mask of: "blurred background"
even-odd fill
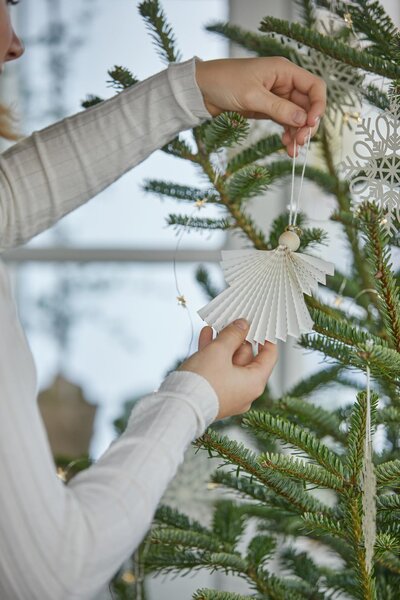
[[[146,194],[141,187],[147,176],[198,186],[195,170],[183,162],[158,151],[94,199],[21,248],[8,252],[4,257],[9,266],[19,310],[38,367],[40,406],[54,454],[74,458],[86,454],[95,461],[118,435],[113,422],[124,412],[124,404],[156,389],[169,370],[190,352],[194,352],[202,323],[196,312],[208,300],[194,277],[200,263],[209,269],[214,284],[221,289],[224,284],[218,263],[221,248],[234,247],[238,242],[225,232],[185,233],[178,246],[177,232],[165,224],[169,212],[191,213],[192,207]],[[118,64],[128,68],[141,80],[165,68],[156,53],[134,0],[38,0],[22,3],[13,10],[16,27],[27,48],[19,63],[8,65],[2,78],[1,99],[14,102],[23,133],[27,135],[79,110],[88,93],[107,98],[116,93],[107,83],[107,70]],[[161,3],[174,29],[184,60],[196,55],[203,59],[245,55],[243,51],[204,30],[209,22],[229,20],[256,31],[261,18],[267,15],[295,19],[294,2],[287,0],[165,0]],[[196,587],[207,586],[225,589],[226,577],[196,574],[195,578],[158,578],[149,584],[150,600],[188,599]],[[281,347],[281,358],[271,383],[276,395],[315,368],[317,359],[289,343]],[[322,249],[321,255],[346,263],[346,255],[333,223],[325,223],[332,208],[328,198],[315,203],[315,189],[311,184],[305,184],[303,208],[311,214],[310,225],[326,227],[334,243]],[[268,229],[269,222],[287,205],[289,191],[281,186],[268,192],[268,202],[263,198],[252,199],[251,210],[261,229]],[[187,508],[198,494],[190,478],[179,488]],[[187,301],[187,308],[178,305],[173,267],[176,256],[178,284]],[[398,0],[382,2],[397,24],[400,20]],[[201,216],[213,216],[214,207],[207,206]],[[331,403],[345,402],[332,391]],[[247,590],[238,581],[236,591]],[[110,598],[106,589],[100,598]]]

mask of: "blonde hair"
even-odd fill
[[[9,107],[8,107],[0,103],[0,137],[4,138],[11,141],[16,141],[21,139],[21,135],[16,132],[13,126],[16,120]]]

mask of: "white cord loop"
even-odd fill
[[[300,205],[300,201],[305,171],[310,144],[311,136],[311,126],[309,132],[307,139],[306,149],[301,177],[299,190],[296,201],[294,199],[294,191],[295,171],[296,159],[297,147],[296,140],[294,140],[294,154],[292,162],[292,169],[291,192],[290,200],[289,217],[289,226],[295,227],[296,225],[298,213]]]

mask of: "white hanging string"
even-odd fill
[[[194,334],[194,327],[193,322],[190,311],[187,306],[187,302],[184,295],[181,291],[178,281],[176,263],[177,255],[180,244],[184,235],[190,226],[194,215],[197,210],[198,212],[199,205],[198,204],[194,210],[191,213],[188,220],[182,230],[179,236],[175,249],[173,259],[173,270],[178,303],[187,310],[188,318],[189,318],[191,335],[186,356],[185,355],[184,361],[188,358],[191,352],[191,347],[193,342]]]
[[[366,446],[365,450],[367,453],[369,449],[369,445],[372,441],[371,424],[371,405],[370,382],[370,369],[368,364],[366,370],[366,376],[367,380],[366,385],[367,408],[366,429],[366,437],[365,435]]]
[[[309,129],[309,133],[307,137],[307,141],[305,154],[300,182],[299,190],[296,201],[294,198],[294,191],[295,171],[297,148],[296,140],[294,140],[294,153],[292,163],[292,170],[291,193],[290,199],[289,218],[289,226],[295,227],[296,225],[298,213],[300,205],[300,201],[302,190],[304,178],[305,171],[310,144],[311,136],[311,126]]]
[[[198,199],[195,203],[195,207],[189,216],[189,218],[179,235],[177,243],[175,247],[173,258],[173,270],[178,303],[187,310],[188,317],[190,323],[191,335],[186,356],[183,360],[185,360],[191,355],[191,348],[194,337],[194,325],[190,310],[187,305],[187,301],[179,286],[176,260],[179,247],[185,233],[188,231],[194,216],[197,211],[204,206],[207,201],[207,196],[202,199]],[[225,169],[220,153],[215,153],[219,165],[215,169],[214,186],[217,183],[220,173],[224,173]]]
[[[376,479],[373,462],[373,453],[371,423],[371,400],[370,369],[369,364],[366,365],[366,398],[367,402],[366,411],[365,440],[363,465],[361,474],[362,508],[363,513],[362,522],[362,531],[364,540],[366,569],[369,574],[373,566],[374,549],[376,538]],[[373,343],[371,339],[367,343],[367,349],[369,353],[372,349]]]

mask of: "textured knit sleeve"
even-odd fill
[[[36,374],[32,358],[11,297],[4,266],[0,265],[0,526],[0,600],[92,600],[139,544],[149,526],[158,503],[183,458],[185,449],[216,418],[219,403],[214,390],[204,378],[192,372],[175,371],[165,379],[158,391],[141,399],[131,413],[126,430],[91,467],[79,473],[65,485],[57,476],[47,436],[36,402]]]
[[[22,244],[49,227],[62,217],[97,194],[171,139],[179,132],[197,125],[211,117],[205,107],[202,95],[195,78],[195,57],[188,61],[170,65],[167,69],[124,91],[114,97],[31,135],[13,146],[0,156],[0,250]]]
[[[47,435],[37,404],[37,383],[35,365],[17,314],[5,267],[0,263],[0,600],[92,600],[139,544],[151,522],[156,506],[183,458],[185,449],[214,419],[219,408],[215,391],[204,378],[193,373],[175,371],[164,382],[158,391],[142,399],[131,413],[127,429],[89,469],[78,474],[66,485],[57,477]],[[209,118],[194,76],[194,60],[175,65],[114,98],[33,135],[13,147],[0,157],[0,247],[4,248],[23,243],[96,194],[179,132]]]

